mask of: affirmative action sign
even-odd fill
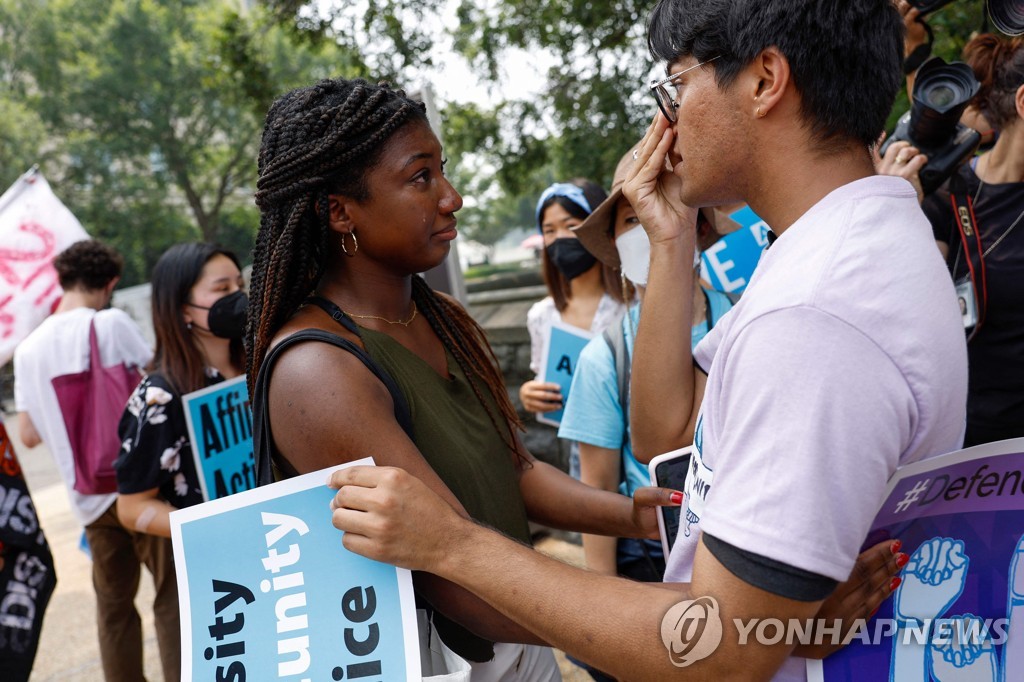
[[[211,500],[254,488],[256,484],[254,464],[252,420],[245,375],[182,396],[189,436],[204,499]]]
[[[769,230],[768,225],[747,206],[729,216],[740,225],[740,229],[725,235],[708,248],[702,255],[703,264],[702,276],[709,281],[714,289],[729,293],[743,292],[749,282],[767,244],[767,234]]]
[[[324,470],[173,512],[170,516],[181,612],[182,680],[289,680],[300,681],[360,680],[419,681],[421,673],[414,598],[410,572],[358,556],[342,547],[343,533],[332,526],[329,504],[335,492],[325,485],[330,470]],[[372,465],[372,460],[362,460],[352,464]]]
[[[551,327],[542,350],[541,368],[543,381],[558,384],[561,392],[563,408],[550,412],[537,414],[537,420],[556,427],[560,425],[565,404],[568,399],[573,375],[581,352],[593,336],[592,334],[567,324],[555,322]]]
[[[902,582],[876,615],[859,629],[847,647],[824,660],[808,664],[809,680],[842,681],[866,680],[983,681],[1024,680],[1024,438],[975,447],[908,466],[896,472],[867,544],[890,537],[901,539],[909,560],[901,574]]]

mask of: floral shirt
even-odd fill
[[[130,398],[119,424],[119,435],[122,442],[121,452],[114,466],[117,474],[119,494],[133,494],[157,488],[162,498],[176,508],[183,508],[203,502],[201,487],[196,469],[181,398],[165,377],[158,373],[152,373],[143,379]],[[207,386],[219,383],[224,379],[216,370],[208,369]]]

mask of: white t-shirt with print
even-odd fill
[[[842,582],[847,578],[881,502],[886,482],[898,466],[957,449],[962,444],[967,386],[966,346],[954,288],[912,187],[901,178],[876,176],[856,181],[833,191],[794,223],[763,256],[741,300],[695,350],[695,361],[709,374],[695,434],[694,452],[679,535],[667,564],[666,581],[689,582],[701,531],[741,549]],[[802,660],[793,658],[776,679],[804,679]]]
[[[41,438],[54,457],[69,494],[72,508],[80,524],[89,525],[105,512],[116,498],[116,494],[84,495],[74,490],[75,475],[73,457],[63,418],[51,380],[55,377],[84,371],[89,365],[89,326],[95,315],[97,341],[104,367],[124,362],[130,366],[145,367],[152,358],[152,350],[138,327],[124,311],[109,309],[98,312],[90,308],[77,308],[50,316],[17,346],[14,357],[16,410],[28,413]],[[116,425],[122,414],[110,414],[112,423]]]

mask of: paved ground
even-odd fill
[[[95,631],[95,601],[91,583],[91,565],[89,559],[79,548],[81,529],[71,513],[66,492],[50,453],[42,446],[29,450],[21,443],[14,418],[8,415],[4,424],[12,438],[55,560],[58,583],[47,610],[31,682],[103,682]],[[136,603],[143,620],[146,676],[151,682],[162,681],[150,607],[153,591],[150,575],[145,570]],[[582,550],[579,546],[547,537],[538,544],[538,549],[578,566],[582,561]],[[556,652],[566,682],[585,682],[591,678],[575,666],[567,662],[560,652]]]

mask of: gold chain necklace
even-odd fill
[[[362,315],[351,313],[347,311],[342,311],[350,317],[361,319],[372,319],[379,320],[391,325],[400,325],[407,328],[417,316],[418,309],[414,300],[412,303],[412,312],[407,320],[390,320],[382,316],[370,315]]]

